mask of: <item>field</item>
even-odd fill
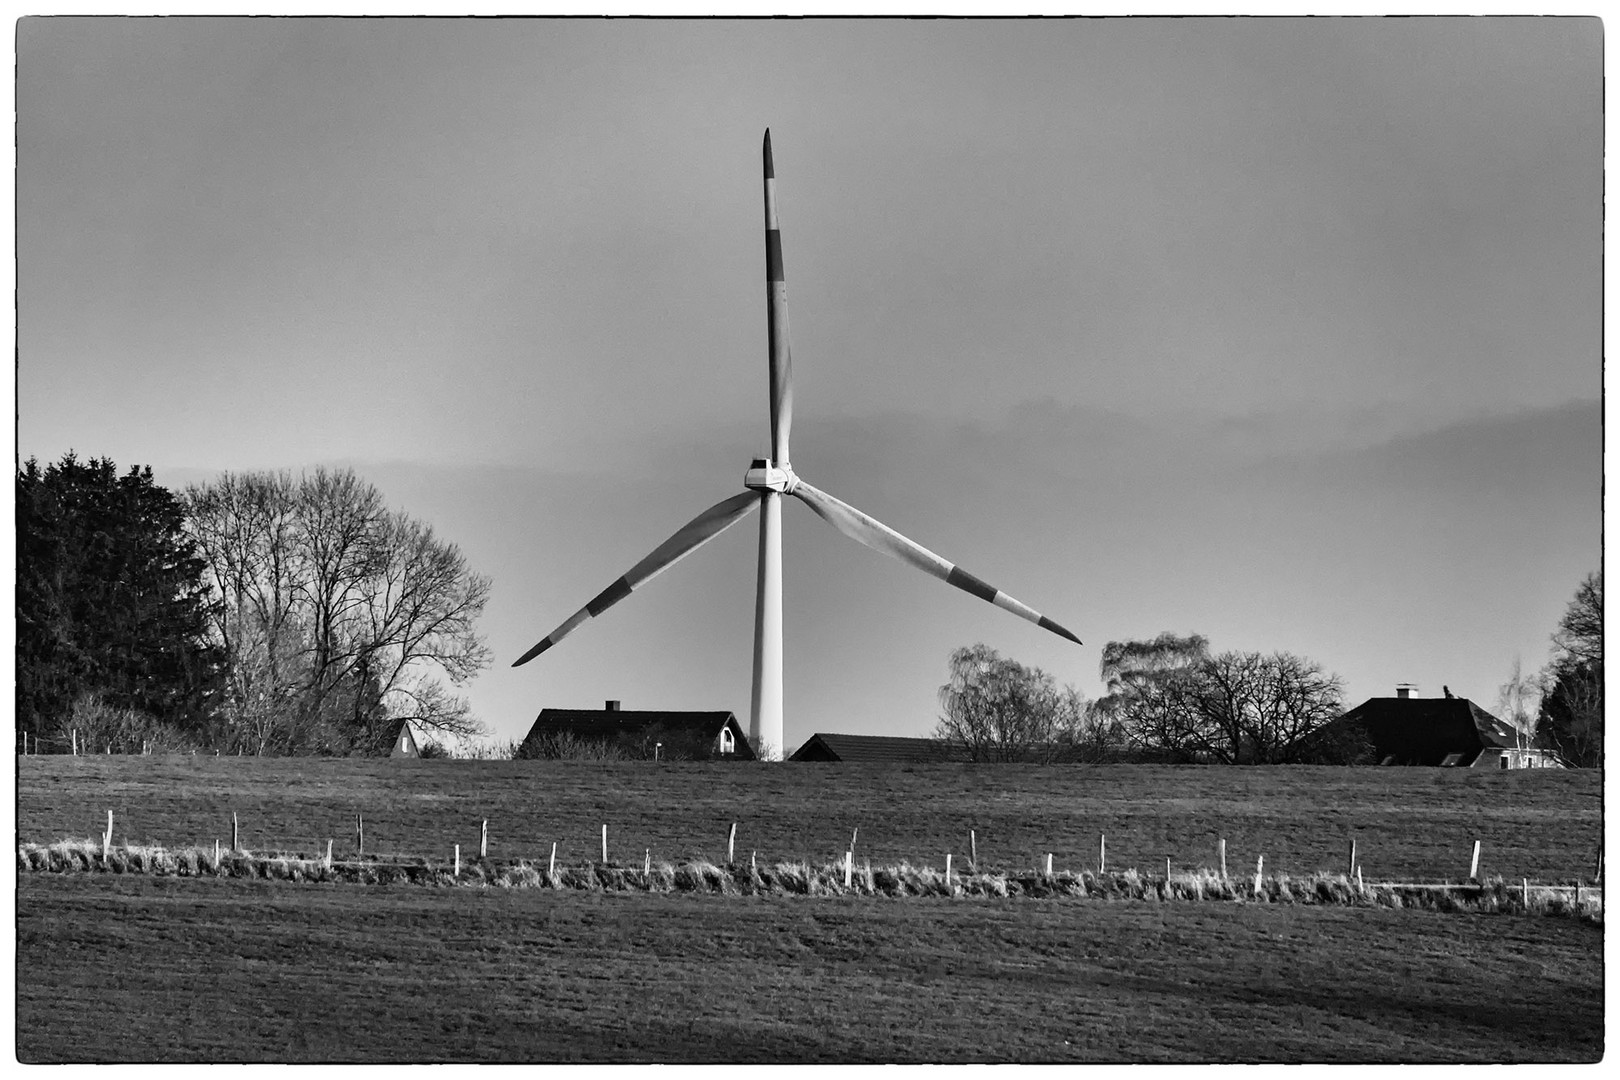
[[[1481,875],[1552,883],[1592,877],[1601,840],[1601,776],[1593,771],[1532,770],[1504,773],[1430,769],[920,766],[590,763],[148,757],[42,756],[22,759],[18,783],[18,838],[38,842],[100,836],[108,809],[115,811],[115,842],[229,843],[232,812],[238,815],[241,845],[249,850],[323,851],[330,837],[339,855],[353,851],[356,815],[364,815],[367,854],[449,857],[453,844],[476,851],[481,821],[488,820],[491,858],[544,858],[555,840],[563,861],[599,858],[601,825],[609,825],[610,859],[639,866],[648,848],[657,860],[700,856],[723,862],[729,825],[738,822],[738,855],[820,862],[840,858],[856,828],[858,858],[942,865],[946,851],[967,859],[970,828],[976,831],[981,866],[1032,867],[1049,851],[1057,868],[1096,867],[1100,834],[1106,834],[1109,867],[1215,867],[1221,837],[1234,875],[1263,855],[1268,872],[1343,871],[1352,837],[1368,880],[1461,880],[1467,876],[1473,840],[1482,841]]]
[[[1602,926],[1576,919],[1221,902],[726,896],[281,883],[272,881],[28,873],[18,882],[17,1047],[21,1061],[240,1060],[335,1061],[1595,1061],[1603,1054]],[[1236,874],[1263,852],[1267,871],[1341,870],[1353,835],[1369,879],[1461,880],[1477,837],[1483,875],[1589,882],[1601,834],[1601,776],[1576,772],[1473,773],[1465,770],[768,766],[42,757],[19,762],[18,835],[25,842],[98,835],[112,808],[116,842],[211,843],[238,814],[244,848],[352,852],[354,814],[364,812],[368,853],[446,857],[453,843],[475,853],[480,821],[490,820],[490,858],[543,858],[557,839],[563,859],[594,860],[606,821],[613,859],[724,857],[727,826],[739,822],[739,857],[834,859],[859,827],[859,859],[942,863],[946,850],[965,860],[969,827],[978,831],[980,864],[1027,868],[1048,850],[1058,867],[1096,866],[1098,833],[1107,833],[1109,867],[1210,866],[1223,836]]]

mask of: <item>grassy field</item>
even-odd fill
[[[598,858],[602,823],[610,825],[610,859],[638,866],[649,847],[657,860],[724,859],[728,825],[739,823],[738,856],[823,862],[840,857],[858,827],[857,857],[878,863],[942,864],[948,850],[964,865],[970,828],[976,830],[981,867],[1029,868],[1050,851],[1057,869],[1097,867],[1099,834],[1107,834],[1107,866],[1162,872],[1166,856],[1177,869],[1216,866],[1218,838],[1226,838],[1231,872],[1251,871],[1262,854],[1267,872],[1343,871],[1352,837],[1367,880],[1461,880],[1467,876],[1473,840],[1482,840],[1481,875],[1551,883],[1591,878],[1601,840],[1601,775],[1593,771],[1097,766],[911,766],[692,764],[42,756],[20,759],[18,778],[18,836],[28,842],[99,836],[112,809],[117,842],[207,845],[230,837],[231,812],[238,814],[243,848],[320,852],[331,837],[340,856],[353,851],[356,813],[365,815],[367,854],[446,857],[458,842],[465,858],[478,847],[480,821],[489,820],[491,859],[544,858],[555,840],[565,862]]]
[[[306,885],[256,881],[29,874],[19,879],[16,1020],[20,1061],[54,1061],[1172,1061],[1596,1061],[1602,1054],[1601,928],[1578,920],[1260,905],[752,897]]]
[[[1602,926],[1586,919],[1265,903],[1046,898],[727,895],[347,884],[46,871],[18,875],[16,1043],[21,1061],[241,1060],[304,1061],[1596,1061],[1603,1052]],[[739,822],[738,857],[830,863],[859,828],[858,861],[942,865],[946,850],[965,862],[968,829],[977,829],[981,869],[1026,872],[1049,850],[1059,871],[1096,868],[1098,833],[1108,834],[1108,869],[1213,866],[1223,836],[1234,876],[1264,853],[1267,873],[1342,872],[1354,836],[1368,880],[1462,880],[1474,839],[1482,840],[1481,876],[1589,882],[1601,836],[1601,776],[1591,772],[1272,768],[685,765],[91,756],[22,758],[18,770],[18,838],[25,843],[98,836],[113,809],[116,842],[211,846],[238,814],[245,849],[352,853],[356,812],[366,815],[367,853],[446,860],[456,842],[469,861],[488,818],[491,862],[544,861],[555,839],[567,864],[597,859],[602,822],[610,825],[610,856],[639,870],[642,859],[724,861],[727,826]]]

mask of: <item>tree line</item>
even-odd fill
[[[1288,653],[1212,652],[1204,636],[1164,633],[1151,640],[1109,642],[1103,649],[1100,667],[1107,694],[1092,701],[1072,686],[1058,687],[1052,676],[1038,668],[1024,666],[981,644],[955,650],[949,659],[950,679],[939,691],[942,714],[934,735],[978,761],[1139,761],[1168,763],[1205,762],[1238,764],[1335,763],[1356,750],[1325,738],[1311,739],[1342,713],[1340,680],[1315,663]]]
[[[1286,652],[1213,652],[1205,636],[1165,633],[1148,640],[1110,641],[1103,649],[1099,668],[1107,693],[1092,701],[1037,667],[1027,667],[981,644],[956,649],[948,659],[949,680],[939,689],[941,715],[933,735],[974,761],[1079,762],[1122,761],[1241,764],[1371,764],[1375,755],[1366,734],[1352,725],[1335,723],[1344,713],[1342,680],[1314,661]],[[1602,580],[1600,571],[1583,580],[1553,636],[1552,659],[1537,677],[1511,679],[1497,708],[1522,734],[1523,744],[1554,751],[1566,765],[1601,767],[1603,742]]]
[[[32,458],[17,470],[17,727],[44,751],[66,751],[72,738],[121,752],[197,748],[256,754],[343,754],[385,752],[402,719],[438,736],[468,737],[482,730],[456,689],[489,663],[489,652],[474,628],[488,597],[491,582],[471,569],[459,549],[407,514],[387,507],[379,491],[350,470],[226,473],[176,494],[154,483],[150,467],[134,467],[121,476],[110,458],[81,461],[71,452],[43,468]]]

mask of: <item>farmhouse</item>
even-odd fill
[[[622,710],[620,701],[608,700],[602,710],[543,708],[520,747],[518,757],[539,758],[571,756],[572,748],[592,747],[634,758],[673,760],[755,760],[756,755],[734,714],[729,711]]]
[[[1553,752],[1521,745],[1522,737],[1514,726],[1498,718],[1467,699],[1453,696],[1447,687],[1442,698],[1413,698],[1408,687],[1400,686],[1395,697],[1373,697],[1348,712],[1334,724],[1359,727],[1373,747],[1375,760],[1384,765],[1456,766],[1498,769],[1563,766]]]
[[[968,761],[967,755],[959,749],[936,739],[820,733],[815,733],[790,756],[791,761],[915,763]]]

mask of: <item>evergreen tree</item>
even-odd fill
[[[183,509],[177,497],[154,482],[150,467],[133,467],[121,477],[110,458],[81,461],[72,452],[42,469],[32,457],[16,473],[17,726],[34,737],[56,738],[77,700],[92,696],[111,708],[137,710],[173,727],[196,729],[206,724],[220,679],[220,654],[208,643],[203,565],[183,527]]]

